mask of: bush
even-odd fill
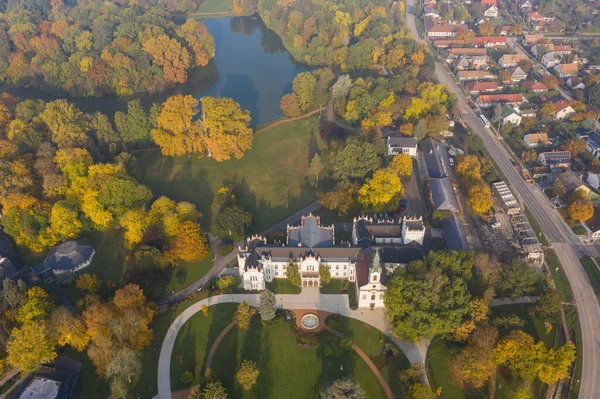
[[[190,384],[193,380],[194,376],[192,372],[190,371],[184,371],[181,376],[180,379],[182,383],[186,384]]]
[[[350,283],[348,287],[348,293],[349,305],[352,310],[356,310],[358,307],[357,299],[356,294],[356,283]]]
[[[225,276],[218,279],[216,283],[218,290],[225,294],[231,293],[240,285],[241,281],[240,277],[230,276]]]

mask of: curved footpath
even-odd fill
[[[383,309],[368,310],[364,309],[352,310],[349,306],[347,295],[320,295],[318,288],[304,288],[300,294],[294,295],[276,295],[277,304],[279,308],[294,309],[313,309],[325,311],[356,319],[368,324],[383,332],[398,345],[412,364],[418,363],[424,365],[428,345],[430,341],[422,341],[416,344],[399,340],[393,336]],[[192,316],[201,311],[203,305],[211,306],[223,303],[238,303],[246,300],[250,305],[257,307],[259,303],[259,294],[227,294],[207,298],[192,305],[181,313],[173,322],[169,328],[163,342],[160,353],[158,365],[158,399],[171,399],[171,391],[170,368],[172,355],[177,336],[181,328]]]

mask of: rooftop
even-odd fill
[[[74,269],[91,258],[94,252],[94,248],[90,243],[85,240],[70,240],[52,248],[43,263],[43,270],[69,270]]]
[[[522,94],[491,94],[487,95],[481,95],[478,100],[481,103],[508,102],[523,102],[523,98]]]
[[[58,398],[61,382],[48,378],[41,377],[37,377],[32,380],[19,397],[19,399],[54,399]]]
[[[300,226],[288,226],[288,231],[287,244],[290,246],[302,246],[311,248],[315,247],[334,246],[334,231],[333,226],[320,226],[320,217],[310,214],[307,216],[302,217],[301,224]]]
[[[441,221],[441,225],[443,234],[447,249],[454,250],[462,250],[469,251],[469,246],[468,241],[462,223],[457,216],[453,214],[446,218]]]
[[[427,176],[430,178],[439,178],[448,177],[449,158],[446,145],[441,143],[436,140],[429,138],[422,141],[420,145],[423,156],[423,159],[426,165],[427,171]]]
[[[394,147],[415,148],[417,147],[417,139],[413,137],[405,136],[389,136],[388,139],[388,143],[389,145]]]
[[[471,82],[466,85],[466,86],[470,92],[479,92],[491,90],[498,90],[499,86],[497,82]]]
[[[455,212],[459,212],[459,208],[450,178],[437,178],[435,179],[430,179],[429,183],[433,204],[436,210],[445,210]]]

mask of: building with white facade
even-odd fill
[[[358,306],[361,308],[375,309],[385,307],[384,300],[387,278],[386,270],[382,267],[380,258],[379,249],[374,252],[363,253],[359,255],[356,267],[357,274],[356,285]]]
[[[353,222],[352,239],[352,244],[364,248],[372,246],[393,245],[408,245],[415,242],[422,246],[425,233],[425,227],[423,223],[422,217],[416,218],[406,217],[402,219],[391,217],[384,217],[370,216],[363,215],[354,218]]]
[[[388,156],[394,156],[400,154],[407,154],[412,157],[416,157],[417,153],[417,142],[416,138],[412,137],[398,136],[387,136],[387,142]]]

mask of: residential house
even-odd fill
[[[570,151],[553,151],[551,152],[544,152],[538,155],[538,159],[540,163],[544,166],[559,167],[568,167],[572,164],[572,160]]]
[[[534,45],[531,49],[532,53],[536,56],[542,56],[547,53],[550,52],[556,53],[562,55],[562,56],[567,55],[572,53],[573,49],[570,45],[556,45],[552,43],[548,43],[540,44],[539,43]]]
[[[441,221],[441,226],[445,244],[447,249],[452,250],[458,250],[469,251],[470,249],[465,230],[461,222],[456,215],[453,214],[446,218]]]
[[[483,108],[488,108],[493,106],[497,104],[511,105],[511,106],[523,104],[524,100],[522,94],[488,94],[486,95],[481,95],[477,100],[478,104]]]
[[[519,64],[518,63],[526,59],[525,55],[519,54],[504,54],[499,60],[499,66],[502,68],[506,68],[515,67]]]
[[[580,195],[584,197],[589,199],[594,205],[598,205],[600,202],[600,195],[596,192],[588,185],[584,182],[582,174],[578,173],[577,174],[570,170],[560,174],[558,177],[564,185],[566,193],[569,194],[576,192]]]
[[[462,25],[433,25],[427,32],[427,38],[435,38],[452,37],[456,36],[457,33],[466,28]]]
[[[542,56],[541,61],[542,65],[547,68],[553,68],[561,63],[562,59],[563,59],[564,55],[556,52],[547,52]]]
[[[587,184],[595,190],[598,191],[600,188],[600,175],[599,173],[595,173],[589,172],[586,178],[586,180]]]
[[[497,6],[495,5],[491,5],[487,7],[483,13],[484,16],[488,18],[498,18],[499,15],[499,11]]]
[[[489,57],[487,56],[476,56],[471,58],[471,68],[479,70],[480,69],[486,69],[486,71],[489,67]]]
[[[481,80],[490,79],[497,79],[496,75],[493,74],[487,71],[471,70],[464,70],[457,72],[457,76],[460,81]]]
[[[540,40],[544,38],[544,36],[540,34],[526,35],[528,34],[524,35],[523,42],[526,46],[529,46],[535,44]]]
[[[451,62],[457,58],[465,56],[468,57],[474,57],[483,56],[483,57],[487,56],[487,50],[484,48],[449,48],[443,52],[446,58],[446,62]]]
[[[576,112],[569,104],[566,100],[562,100],[555,103],[554,104],[554,118],[558,120],[562,120],[568,118],[576,113]]]
[[[508,124],[511,124],[515,126],[519,126],[521,122],[522,118],[516,110],[512,108],[507,106],[503,106],[501,109],[501,114],[502,126],[504,126]]]
[[[32,268],[37,276],[46,276],[52,274],[57,275],[67,273],[74,273],[90,265],[95,253],[95,249],[90,243],[85,240],[70,240],[52,248],[42,263]]]
[[[499,91],[501,88],[497,82],[486,82],[474,81],[466,84],[467,91],[472,95],[478,95],[482,93],[486,93],[495,92]]]
[[[518,66],[517,67],[509,68],[507,69],[511,72],[510,83],[515,84],[519,83],[527,78],[528,74],[522,70],[523,69]]]
[[[510,34],[511,30],[512,27],[509,25],[505,25],[501,27],[499,33],[500,36],[507,36]]]
[[[440,40],[436,40],[433,42],[433,46],[437,48],[442,49],[454,46],[463,46],[465,43],[465,41],[461,39],[442,39]]]
[[[587,151],[591,153],[595,158],[600,160],[600,134],[593,132],[591,133],[590,133],[586,141],[586,147]]]
[[[582,224],[586,230],[587,235],[584,240],[585,242],[590,243],[600,239],[600,208],[595,207],[593,217],[583,223]]]
[[[486,7],[492,5],[496,6],[497,5],[496,0],[481,0],[481,3],[482,7]]]
[[[586,87],[585,83],[584,83],[582,78],[576,77],[570,77],[566,82],[569,87],[574,90],[584,90]]]
[[[546,92],[549,90],[547,86],[542,83],[538,81],[525,81],[524,84],[525,88],[529,91],[535,93],[539,93]]]
[[[547,133],[533,133],[524,136],[523,140],[526,144],[528,148],[536,148],[541,145],[545,146],[551,143],[548,137]]]
[[[437,9],[433,8],[425,8],[423,14],[424,16],[432,18],[438,20],[441,18]]]
[[[547,21],[551,21],[555,19],[553,18],[545,17],[538,12],[535,11],[527,13],[526,17],[527,21],[531,23],[532,22]]]
[[[537,111],[538,109],[536,105],[531,103],[524,103],[517,107],[516,109],[518,109],[520,113],[523,118],[528,117],[530,117],[535,118],[537,115]]]
[[[568,64],[560,64],[556,66],[555,66],[554,70],[561,78],[574,76],[578,74],[579,64],[577,63],[572,63]]]
[[[473,45],[479,47],[488,47],[507,46],[507,40],[505,36],[479,36],[473,38]]]
[[[412,137],[402,136],[387,136],[387,143],[388,155],[392,156],[400,154],[407,154],[412,157],[416,157],[417,153],[417,142],[416,138]]]

